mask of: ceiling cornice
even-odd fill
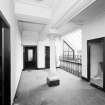
[[[60,27],[67,23],[81,12],[89,6],[97,0],[79,0],[81,1],[77,1],[77,3],[76,3],[66,11],[65,12],[61,18],[54,24],[53,23],[53,27],[59,28]]]

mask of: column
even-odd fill
[[[56,52],[55,41],[56,40],[52,39],[50,41],[50,71],[55,72],[56,70]]]
[[[57,74],[56,67],[56,52],[55,41],[55,37],[51,36],[50,39],[50,69],[48,74],[47,81],[48,86],[54,86],[59,85],[59,78]]]

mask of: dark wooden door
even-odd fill
[[[4,78],[3,76],[4,80],[4,96],[6,100],[4,103],[6,105],[7,104],[11,104],[9,103],[11,99],[10,96],[11,98],[11,92],[10,94],[11,90],[11,59],[10,54],[11,56],[10,51],[10,35],[9,28],[6,28],[5,26],[4,31]]]
[[[50,47],[49,46],[45,46],[45,68],[50,68]]]
[[[0,104],[2,104],[2,24],[0,20]]]
[[[8,23],[1,12],[0,13],[0,105],[10,105],[11,103],[11,59],[10,54],[11,56],[10,47],[10,27]]]
[[[87,44],[87,78],[89,82],[90,80],[90,56],[91,58],[90,51],[90,45],[88,41]]]
[[[24,49],[24,69],[36,69],[37,67],[37,46],[25,46]]]

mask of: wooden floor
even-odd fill
[[[16,93],[17,99],[16,97],[15,103],[16,103],[20,105],[105,105],[105,92],[103,92],[95,88],[90,86],[88,82],[86,82],[79,78],[74,76],[73,75],[66,72],[60,69],[57,69],[57,73],[60,79],[60,85],[56,87],[48,87],[46,83],[46,78],[48,74],[48,71],[40,71],[42,70],[37,71],[33,70],[27,71],[23,71],[22,73],[20,82],[17,91],[17,95]]]

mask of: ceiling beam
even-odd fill
[[[38,24],[43,25],[47,25],[45,23],[41,23],[29,21],[22,20],[18,20],[18,22],[26,23],[33,24],[37,24],[40,25]]]

